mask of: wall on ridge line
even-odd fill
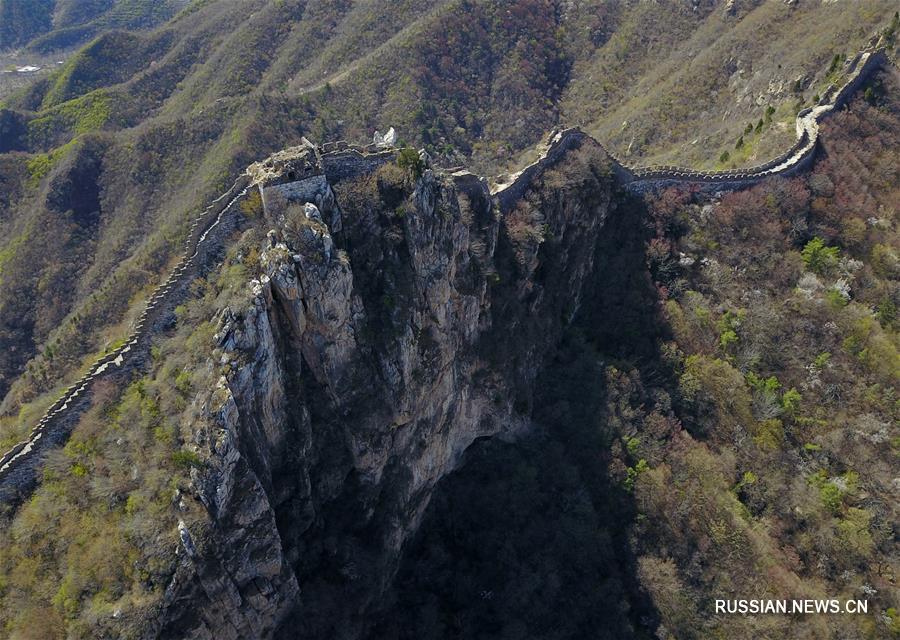
[[[88,373],[70,387],[61,399],[54,403],[31,433],[28,440],[18,444],[0,458],[0,504],[12,505],[25,498],[36,483],[42,462],[48,452],[62,445],[78,422],[81,414],[89,405],[93,384],[100,378],[112,377],[124,383],[132,371],[146,363],[153,334],[172,322],[176,306],[189,296],[189,283],[207,272],[211,260],[217,256],[225,240],[239,225],[241,214],[239,204],[247,192],[249,179],[242,175],[234,185],[195,220],[188,241],[188,249],[173,273],[158,288],[138,320],[136,330],[124,345],[98,360]]]
[[[584,141],[591,138],[579,129],[567,129],[554,135],[548,148],[539,160],[527,167],[519,173],[512,183],[494,194],[501,212],[508,212],[524,194],[534,179],[547,169],[553,166],[565,155],[571,150],[580,148]],[[613,160],[614,170],[617,163]]]
[[[238,204],[250,186],[251,179],[245,175],[193,221],[186,245],[187,251],[169,278],[158,287],[125,345],[98,360],[86,375],[67,389],[66,393],[52,405],[25,442],[17,444],[0,458],[0,503],[15,501],[34,484],[40,463],[46,452],[64,442],[88,402],[93,384],[101,376],[121,376],[144,364],[152,335],[172,322],[175,307],[188,293],[188,284],[204,273],[210,261],[218,255],[226,238],[239,224],[240,214]],[[798,113],[799,140],[786,153],[759,166],[727,172],[700,172],[676,167],[633,169],[622,163],[597,142],[610,158],[612,170],[629,190],[640,193],[678,184],[696,184],[703,191],[740,189],[775,175],[793,176],[811,166],[817,148],[818,123],[843,106],[873,72],[888,62],[883,50],[863,53],[854,63],[850,77],[834,96],[832,105],[819,105],[816,115],[809,117],[811,109]],[[272,188],[303,199],[308,191],[319,191],[324,181],[335,183],[371,172],[396,158],[396,150],[358,149],[340,143],[324,147],[325,153],[319,157],[325,176],[261,188],[263,198]],[[568,129],[554,135],[548,148],[540,159],[520,172],[510,185],[494,194],[501,212],[509,211],[544,170],[554,165],[570,150],[579,148],[589,136],[577,129]],[[455,172],[453,178],[458,187],[472,197],[490,197],[485,180],[467,172]]]
[[[298,201],[315,202],[315,196],[325,190],[327,184],[327,180],[325,174],[320,174],[299,181],[275,184],[269,186],[259,185],[263,204],[264,210],[268,211],[270,200],[274,193],[279,193],[290,201]]]
[[[704,192],[746,188],[772,176],[792,176],[805,170],[812,164],[818,144],[818,123],[849,102],[852,96],[871,75],[887,63],[887,58],[882,49],[871,52],[864,52],[852,67],[851,76],[837,92],[832,105],[820,105],[812,118],[809,114],[815,109],[805,109],[797,115],[798,140],[792,147],[780,156],[761,165],[730,171],[697,171],[676,167],[664,167],[632,168],[622,163],[597,141],[610,157],[614,171],[630,192],[643,193],[679,184],[695,184]],[[549,147],[540,159],[522,171],[512,183],[495,194],[502,211],[508,211],[524,194],[532,180],[546,168],[557,162],[562,155],[589,136],[577,129],[568,129],[555,135]]]
[[[238,227],[241,215],[238,205],[251,186],[250,176],[242,175],[226,193],[221,196],[193,221],[185,246],[185,253],[168,278],[160,284],[151,296],[146,308],[136,321],[135,332],[130,335],[124,345],[97,360],[86,375],[69,387],[60,399],[53,403],[26,440],[15,445],[0,458],[0,504],[15,504],[26,496],[36,483],[41,464],[49,451],[63,444],[89,404],[93,386],[97,379],[113,376],[124,382],[133,370],[145,364],[153,335],[168,326],[174,319],[174,310],[189,294],[189,283],[205,273],[211,261],[217,257],[228,235]],[[328,180],[333,183],[371,172],[397,156],[395,150],[378,150],[373,153],[352,148],[343,148],[326,154],[320,158]],[[274,189],[290,196],[302,196],[309,190],[319,191],[326,178],[320,175],[306,180],[263,187],[263,195]]]
[[[356,178],[361,175],[373,172],[386,163],[396,159],[396,150],[387,150],[369,154],[365,154],[355,149],[349,149],[325,154],[321,156],[321,162],[329,183],[333,185],[343,180]]]
[[[873,72],[883,67],[888,64],[888,60],[884,50],[880,49],[870,53],[861,67],[857,67],[855,77],[851,78],[839,91],[832,103],[835,110],[842,108],[847,104],[852,96]]]

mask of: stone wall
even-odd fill
[[[396,150],[385,150],[368,153],[364,150],[352,149],[335,151],[321,156],[323,167],[329,183],[335,184],[344,180],[354,178],[374,171],[386,163],[392,161],[396,158]]]
[[[270,186],[259,185],[263,206],[268,211],[273,194],[278,193],[289,201],[314,202],[316,196],[325,190],[328,182],[325,174],[319,174],[299,181],[269,185]]]
[[[101,376],[122,375],[145,363],[152,335],[172,321],[174,309],[188,294],[188,284],[200,276],[220,251],[225,238],[237,226],[240,214],[238,204],[252,187],[259,187],[264,204],[267,196],[277,190],[292,200],[311,201],[328,185],[369,173],[396,158],[396,150],[351,146],[341,142],[317,148],[304,140],[304,145],[275,154],[266,161],[252,165],[231,187],[192,222],[184,253],[177,266],[151,297],[145,310],[137,320],[132,333],[121,347],[97,360],[83,377],[69,387],[47,411],[26,440],[14,446],[0,458],[0,503],[16,503],[33,488],[42,459],[47,452],[65,441],[89,401],[94,382]],[[790,176],[805,170],[813,161],[818,140],[819,122],[846,104],[863,83],[888,61],[882,49],[861,53],[851,66],[848,79],[833,95],[832,102],[801,111],[797,118],[798,141],[782,155],[758,166],[732,171],[700,171],[668,166],[630,167],[608,152],[614,175],[631,191],[644,192],[679,184],[694,184],[705,190],[730,190],[744,188],[772,176]],[[491,193],[502,213],[509,210],[540,174],[590,137],[579,129],[567,129],[551,135],[541,157]],[[456,187],[475,195],[484,191],[484,180],[466,171],[452,173]]]
[[[883,49],[862,52],[851,64],[847,80],[833,95],[832,102],[805,109],[798,113],[796,126],[798,138],[795,144],[781,155],[757,166],[725,171],[698,171],[675,166],[661,166],[631,167],[617,158],[599,142],[611,159],[613,171],[630,191],[641,193],[686,183],[696,184],[701,190],[716,191],[745,188],[773,176],[791,176],[806,170],[812,163],[818,143],[819,123],[834,112],[847,104],[853,95],[872,74],[888,62]],[[507,211],[512,204],[520,198],[535,176],[554,164],[570,149],[577,148],[588,135],[577,129],[567,129],[551,136],[546,149],[540,159],[517,174],[511,183],[500,186],[494,193],[502,211]]]
[[[554,165],[571,150],[579,148],[587,135],[577,129],[568,129],[551,135],[549,146],[540,159],[517,174],[512,183],[495,194],[499,204],[501,211],[507,211],[523,196],[525,191],[536,176]]]
[[[255,164],[237,179],[230,189],[218,198],[193,220],[182,257],[168,277],[156,289],[123,345],[96,360],[85,375],[66,389],[58,400],[52,404],[27,437],[0,457],[0,504],[15,505],[28,495],[36,483],[42,462],[48,452],[64,443],[88,405],[94,383],[101,377],[116,376],[124,380],[130,372],[146,363],[153,335],[174,321],[174,310],[189,294],[189,283],[203,275],[211,262],[217,257],[226,238],[236,227],[240,218],[239,203],[252,188],[259,188],[264,202],[276,190],[291,200],[312,201],[325,190],[329,182],[335,183],[373,171],[396,156],[393,150],[368,152],[366,148],[340,148],[324,155],[308,144],[274,155],[275,162]],[[300,180],[291,181],[291,172],[305,176]]]
[[[136,321],[133,330],[123,345],[98,359],[84,376],[68,387],[60,398],[52,404],[25,441],[17,444],[0,458],[0,503],[15,504],[28,494],[36,482],[42,461],[48,452],[64,443],[75,426],[83,410],[89,406],[91,392],[96,381],[102,377],[116,376],[124,379],[129,372],[146,363],[152,335],[172,320],[175,308],[188,294],[188,284],[203,273],[225,238],[236,227],[239,214],[238,203],[248,192],[249,178],[243,174],[229,190],[217,199],[193,221],[182,258],[167,279],[161,283],[149,300],[146,308]]]

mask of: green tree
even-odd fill
[[[412,180],[416,180],[424,173],[425,167],[425,163],[414,148],[404,148],[399,151],[397,158],[397,165],[407,173],[408,177]]]
[[[821,275],[825,275],[831,271],[837,266],[840,256],[840,249],[836,247],[828,247],[822,238],[816,237],[807,243],[801,253],[802,258],[805,265],[809,270]]]

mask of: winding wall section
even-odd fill
[[[98,359],[80,379],[68,387],[60,398],[52,404],[24,441],[15,445],[0,458],[0,506],[17,504],[30,493],[38,477],[40,466],[48,453],[65,442],[84,410],[90,406],[90,394],[98,379],[113,377],[124,379],[127,374],[147,363],[152,337],[174,321],[174,309],[189,296],[190,283],[204,274],[220,253],[226,239],[240,224],[240,201],[254,188],[262,185],[246,171],[235,182],[230,189],[221,195],[193,220],[183,254],[168,278],[157,287],[123,345]],[[317,157],[329,183],[335,183],[371,171],[395,157],[392,150],[356,149],[343,145],[333,146],[329,152]]]
[[[494,194],[498,199],[502,210],[508,210],[524,193],[534,176],[555,163],[570,149],[579,145],[581,140],[590,139],[603,148],[612,160],[613,170],[630,191],[645,192],[677,184],[695,184],[702,190],[729,190],[747,187],[773,176],[789,176],[805,170],[813,160],[819,137],[819,123],[846,104],[857,89],[877,70],[887,63],[887,58],[883,49],[862,52],[851,63],[845,83],[837,90],[830,90],[819,104],[798,113],[796,122],[797,142],[780,156],[758,166],[724,171],[699,171],[673,166],[660,166],[632,167],[621,161],[602,144],[576,128],[563,130],[552,135],[541,158],[494,189]]]
[[[187,295],[189,283],[202,272],[216,251],[215,245],[234,227],[236,220],[233,214],[237,203],[247,192],[250,182],[246,175],[242,175],[233,185],[192,222],[184,254],[167,279],[157,288],[124,344],[95,361],[84,376],[65,390],[63,394],[47,411],[31,432],[28,439],[16,445],[0,458],[0,501],[7,503],[14,502],[31,488],[36,478],[37,468],[48,451],[64,442],[84,409],[88,406],[90,393],[97,380],[103,377],[128,372],[146,361],[151,335],[170,320],[178,303]]]
[[[0,457],[0,504],[14,505],[27,495],[36,482],[40,466],[47,453],[65,442],[83,411],[89,406],[91,389],[101,377],[122,376],[147,362],[152,336],[172,321],[175,307],[188,296],[190,282],[203,274],[220,251],[227,237],[239,224],[239,202],[258,182],[246,171],[231,187],[193,220],[183,256],[168,278],[154,292],[124,345],[97,360],[83,377],[69,387],[47,411],[25,440]],[[797,118],[797,142],[781,156],[759,166],[733,171],[707,172],[667,166],[629,167],[604,148],[612,160],[613,170],[629,190],[643,192],[675,184],[697,184],[701,189],[720,190],[743,188],[775,175],[791,175],[806,168],[812,160],[818,142],[819,122],[847,103],[850,97],[869,76],[887,62],[883,50],[862,52],[851,64],[847,81],[840,89],[826,94],[828,102],[800,112]],[[536,177],[590,137],[578,129],[567,129],[552,135],[540,159],[513,176],[511,181],[491,191],[501,211],[509,211]],[[371,147],[356,148],[339,142],[327,144],[316,151],[318,162],[330,183],[370,172],[395,156],[393,151]],[[453,174],[458,183],[472,177],[472,188],[481,192],[485,181],[465,170]]]

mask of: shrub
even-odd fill
[[[820,490],[820,497],[825,508],[835,515],[839,513],[842,505],[842,497],[840,489],[834,484],[830,482],[826,482],[821,485]]]
[[[848,304],[848,300],[841,291],[835,288],[832,288],[825,292],[825,297],[830,306],[835,309],[840,309],[844,307]]]
[[[843,57],[839,54],[835,54],[832,59],[831,63],[828,69],[828,73],[831,74],[838,70],[840,66]]]
[[[252,189],[248,194],[241,202],[239,206],[241,212],[248,218],[255,218],[262,214],[263,208],[261,196],[258,189]]]
[[[784,409],[787,413],[792,414],[796,412],[799,407],[799,404],[801,400],[801,395],[795,388],[791,388],[783,394],[781,401]]]
[[[892,248],[883,244],[875,244],[871,253],[871,259],[872,267],[876,274],[882,277],[889,278],[895,278],[900,276],[900,261]]]
[[[890,23],[883,32],[884,37],[886,42],[891,45],[895,44],[897,32],[900,31],[900,12],[895,12]],[[900,622],[899,618],[896,622]],[[896,617],[892,615],[891,618]]]
[[[202,461],[196,453],[191,451],[182,449],[173,453],[171,457],[173,463],[178,467],[184,469],[202,466]]]
[[[876,315],[878,318],[880,324],[887,329],[894,329],[894,326],[897,319],[897,307],[892,299],[885,297],[880,301],[876,307]]]
[[[735,331],[731,329],[727,329],[720,334],[719,340],[719,344],[722,350],[727,352],[731,345],[737,343],[739,339]]]
[[[820,275],[824,275],[834,270],[839,262],[840,256],[840,252],[839,248],[826,246],[824,240],[816,236],[806,244],[801,253],[804,264],[808,269]]]
[[[712,412],[721,424],[729,427],[740,424],[746,425],[752,423],[752,415],[750,409],[750,397],[741,374],[726,361],[695,354],[688,357],[685,362],[685,369],[679,380],[680,391],[685,400],[694,405],[701,414]]]
[[[397,165],[406,172],[411,181],[415,181],[424,173],[425,167],[425,163],[420,157],[415,148],[404,148],[399,151],[397,158]]]
[[[839,542],[844,551],[854,554],[859,559],[863,560],[870,557],[874,547],[874,543],[870,531],[870,526],[873,514],[864,509],[851,507],[837,525],[837,533]]]
[[[645,459],[640,459],[634,467],[628,467],[626,473],[626,477],[622,484],[626,491],[633,491],[636,480],[639,476],[649,470],[650,468]]]
[[[781,449],[784,441],[784,433],[782,421],[776,418],[772,418],[764,421],[758,425],[754,436],[754,440],[759,447],[766,451],[777,451]]]

